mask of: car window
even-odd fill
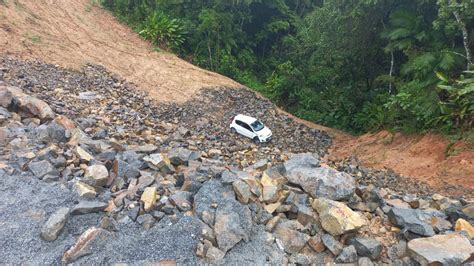
[[[251,124],[251,125],[255,132],[257,132],[263,129],[264,127],[263,123],[259,122],[261,121],[256,120],[256,121]]]
[[[244,128],[252,132],[252,131],[251,127],[247,124],[246,123],[242,123]]]

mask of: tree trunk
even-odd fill
[[[465,50],[467,62],[467,70],[470,70],[471,65],[473,64],[472,60],[472,56],[469,45],[469,37],[467,27],[460,13],[456,10],[455,11],[454,9],[453,14],[455,17],[461,28],[463,40],[463,42]],[[450,0],[450,4],[452,5],[454,4],[458,4],[456,0]]]
[[[391,62],[389,74],[389,94],[392,94],[392,81],[394,65],[394,55],[393,51],[389,52],[391,53]]]

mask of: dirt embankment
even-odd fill
[[[127,79],[148,92],[156,101],[184,102],[190,99],[203,88],[227,86],[226,87],[243,87],[229,78],[201,69],[186,62],[169,53],[153,51],[153,47],[138,37],[133,31],[121,24],[109,13],[90,0],[62,1],[43,1],[9,0],[0,2],[0,54],[6,54],[25,59],[36,58],[68,68],[78,69],[87,63],[99,64]],[[463,185],[474,189],[474,150],[460,142],[453,144],[439,135],[411,136],[382,132],[355,137],[305,121],[298,120],[307,125],[330,132],[334,137],[332,158],[341,158],[355,154],[369,167],[380,168],[390,168],[403,175],[423,180],[434,186],[445,186],[451,184]]]
[[[180,59],[174,55],[164,52],[156,52],[150,44],[144,41],[131,30],[118,22],[111,14],[101,8],[93,0],[53,1],[9,0],[0,5],[0,53],[14,55],[24,59],[39,58],[47,62],[74,69],[78,69],[86,63],[100,64],[135,83],[147,91],[159,101],[167,101],[182,102],[188,99],[203,87],[240,87],[241,85],[228,78],[212,72],[201,69]]]

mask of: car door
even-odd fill
[[[239,133],[247,137],[252,138],[254,134],[250,126],[247,124],[241,121],[237,120],[236,123],[239,126],[237,130]]]

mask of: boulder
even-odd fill
[[[14,108],[18,109],[21,116],[24,117],[35,117],[39,118],[44,121],[45,120],[50,120],[54,118],[54,113],[50,107],[47,103],[41,100],[23,93],[19,88],[15,87],[8,87],[8,88],[12,94],[13,98],[12,103],[13,101]]]
[[[98,212],[103,211],[108,207],[108,203],[95,201],[82,201],[75,205],[72,210],[70,214],[77,215],[86,214],[90,213],[94,213]]]
[[[261,183],[262,189],[262,193],[263,201],[267,203],[272,203],[276,202],[279,198],[279,194],[278,181],[273,179],[265,172],[264,172],[260,181]]]
[[[141,200],[144,204],[144,210],[147,212],[151,211],[155,204],[157,200],[157,188],[155,187],[146,187],[141,197]]]
[[[3,86],[1,87],[0,88],[0,107],[2,107],[6,108],[11,104],[13,97],[12,93],[11,91],[6,88],[8,87]]]
[[[148,163],[148,166],[152,169],[159,171],[160,171],[164,174],[168,174],[176,172],[175,171],[175,169],[171,163],[169,158],[165,155],[161,153],[155,153],[144,157],[143,160]]]
[[[474,219],[474,203],[473,203],[471,204],[470,204],[466,206],[462,209],[462,211],[468,218],[473,219]]]
[[[458,232],[462,231],[466,231],[470,238],[474,238],[474,227],[467,221],[463,219],[458,219],[456,222],[455,227],[455,231]]]
[[[323,234],[321,237],[321,239],[324,245],[334,256],[337,256],[342,252],[343,246],[340,242],[335,239],[332,235],[328,234]]]
[[[357,261],[358,259],[357,253],[355,247],[351,245],[351,246],[344,247],[339,255],[335,258],[335,262],[338,263],[353,263]]]
[[[318,213],[321,224],[324,229],[331,234],[335,236],[343,234],[354,231],[367,224],[367,222],[362,216],[348,208],[345,204],[327,199],[320,198],[314,200],[312,206]]]
[[[94,198],[95,198],[97,193],[94,187],[79,181],[76,181],[74,184],[74,188],[80,197],[89,199]]]
[[[320,163],[319,158],[317,155],[310,153],[302,153],[298,154],[294,154],[290,156],[289,160],[288,160],[284,163],[284,167],[287,174],[288,173],[294,170],[297,170],[301,168],[314,168],[318,167]]]
[[[323,197],[335,200],[341,200],[350,198],[355,189],[355,181],[353,177],[346,173],[338,171],[334,169],[326,167],[321,167],[317,168],[311,167],[304,167],[296,168],[288,167],[292,170],[286,171],[286,176],[289,182],[301,186],[303,190],[313,197]]]
[[[86,179],[91,185],[99,187],[106,186],[109,175],[107,168],[104,165],[98,164],[87,167],[85,174]]]
[[[58,236],[61,232],[64,227],[65,224],[69,214],[70,210],[69,208],[64,207],[57,210],[57,211],[52,214],[43,226],[41,230],[41,237],[46,241],[50,242],[56,240]]]
[[[382,244],[378,241],[377,240],[365,237],[356,237],[351,239],[350,238],[349,244],[353,245],[357,251],[357,254],[363,257],[368,257],[372,259],[372,260],[376,260],[380,257],[382,250]]]
[[[418,238],[408,242],[408,251],[411,257],[422,265],[461,265],[465,261],[470,258],[474,251],[474,246],[472,246],[468,238],[459,234],[450,234],[446,235],[437,235],[426,238]]]
[[[303,226],[297,222],[292,220],[289,220],[284,222],[280,222],[277,226],[274,231],[274,235],[276,239],[280,240],[282,244],[285,251],[292,254],[298,253],[306,244],[310,238],[310,236],[300,232],[296,229],[301,229]]]
[[[170,160],[171,163],[176,166],[182,165],[186,165],[187,166],[191,160],[196,160],[200,158],[200,154],[197,152],[189,150],[185,148],[180,147],[172,149],[168,152],[168,156]]]
[[[409,209],[399,208],[393,207],[387,214],[390,221],[394,225],[407,230],[417,235],[424,236],[433,236],[435,233],[432,226],[423,221],[419,217],[419,211],[414,209]]]
[[[29,169],[35,176],[39,178],[43,178],[44,176],[49,174],[53,175],[57,175],[58,173],[57,169],[54,168],[53,165],[46,160],[41,160],[43,161],[33,162],[28,164]]]
[[[247,183],[241,180],[237,180],[232,183],[232,184],[234,191],[236,194],[237,198],[240,202],[244,204],[248,204],[251,196],[250,188]]]

